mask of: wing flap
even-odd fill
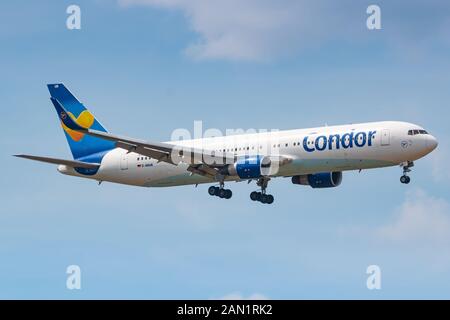
[[[220,172],[216,169],[206,165],[202,164],[198,164],[196,165],[191,165],[186,169],[189,171],[195,174],[201,175],[212,179],[215,179],[219,173]]]

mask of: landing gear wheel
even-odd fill
[[[401,175],[400,182],[404,184],[409,184],[410,182],[410,177],[405,175],[403,175],[402,177]]]
[[[263,203],[268,203],[268,195],[265,194],[261,194],[260,198],[260,202]]]
[[[225,198],[227,194],[227,190],[225,189],[219,189],[218,196],[221,198]]]
[[[232,196],[232,191],[229,189],[224,189],[222,184],[222,186],[220,187],[214,186],[210,186],[208,189],[208,194],[212,196],[215,196],[226,199],[230,199]]]
[[[250,199],[253,201],[258,201],[262,203],[269,204],[273,203],[274,199],[273,195],[267,194],[266,195],[266,191],[270,178],[266,177],[262,177],[258,179],[257,184],[261,188],[261,192],[254,191],[250,193]]]
[[[216,187],[212,186],[211,185],[208,189],[208,191],[209,195],[214,196],[216,195]]]
[[[250,193],[250,198],[252,201],[256,201],[267,204],[270,204],[274,202],[274,198],[272,195],[254,191]]]
[[[225,199],[230,199],[232,196],[232,191],[229,189],[224,190],[226,191],[225,195]]]
[[[257,201],[258,199],[258,192],[254,191],[250,193],[250,199],[253,201]]]

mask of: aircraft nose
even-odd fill
[[[433,151],[438,145],[438,141],[437,140],[434,136],[430,135],[427,139],[426,141],[426,145],[429,150],[429,152]]]

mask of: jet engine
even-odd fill
[[[292,184],[308,185],[314,188],[327,188],[336,187],[340,185],[342,181],[342,172],[324,172],[320,173],[303,175],[292,176]]]

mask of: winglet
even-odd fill
[[[50,98],[57,112],[58,116],[65,126],[69,128],[70,129],[77,131],[87,131],[87,130],[78,124],[75,120],[65,109],[58,100],[52,97]]]

